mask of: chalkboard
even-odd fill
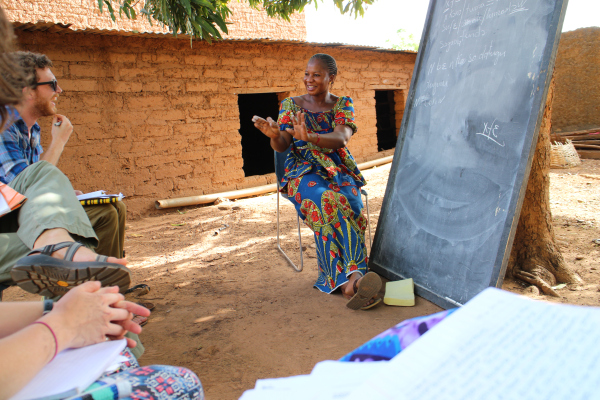
[[[417,294],[445,308],[461,305],[489,286],[501,286],[506,268],[531,165],[567,2],[563,0],[431,0],[376,233],[369,268],[391,280],[413,278]]]

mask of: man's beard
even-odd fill
[[[36,98],[36,100],[34,104],[34,107],[36,111],[40,117],[47,116],[53,116],[57,113],[55,107],[51,104],[53,99],[49,100],[45,100],[38,98]]]

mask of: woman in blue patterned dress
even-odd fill
[[[252,117],[255,126],[271,139],[271,147],[278,152],[285,152],[291,144],[292,148],[285,162],[285,173],[280,183],[282,190],[286,192],[300,216],[313,231],[315,236],[319,269],[316,287],[323,292],[330,293],[339,288],[348,300],[347,306],[352,309],[368,309],[382,300],[374,298],[382,286],[378,275],[367,271],[367,256],[365,242],[365,232],[368,221],[362,214],[363,205],[359,189],[366,183],[346,145],[357,129],[354,119],[353,103],[351,97],[339,97],[329,92],[337,76],[337,67],[334,58],[325,54],[316,54],[308,61],[303,80],[307,93],[301,96],[287,98],[282,101],[277,123],[271,118]]]

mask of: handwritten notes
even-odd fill
[[[347,400],[361,399],[386,400],[417,399],[580,399],[596,398],[600,392],[600,344],[596,338],[600,327],[600,308],[580,307],[535,301],[492,288],[485,291],[440,323],[388,363],[383,370],[366,381],[360,388],[353,390]]]

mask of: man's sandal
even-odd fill
[[[100,281],[103,287],[108,286],[119,286],[122,293],[130,286],[130,272],[128,268],[119,264],[107,262],[108,257],[99,254],[95,261],[77,262],[73,261],[73,257],[82,244],[77,242],[62,242],[57,244],[45,246],[41,249],[33,249],[26,257],[19,259],[11,271],[12,279],[17,285],[28,292],[49,297],[61,296],[67,293],[70,289],[87,281]],[[58,259],[51,256],[54,252],[67,247],[64,259]]]
[[[346,306],[351,309],[356,310],[360,309],[365,310],[373,307],[381,302],[381,298],[375,300],[374,298],[378,293],[383,285],[381,279],[375,272],[368,272],[358,283],[358,279],[353,282],[354,295],[348,302]],[[373,303],[369,304],[372,299]]]

